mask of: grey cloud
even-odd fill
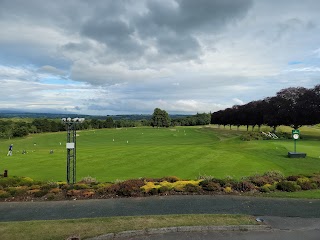
[[[24,23],[34,24],[42,26],[59,27],[67,31],[72,31],[76,28],[79,27],[83,20],[89,15],[93,14],[92,11],[93,10],[88,1],[82,0],[70,0],[66,1],[62,0],[49,1],[35,0],[30,0],[26,1],[22,0],[0,0],[0,19],[11,19],[12,21]]]
[[[108,106],[104,106],[96,104],[90,104],[87,108],[88,110],[99,111],[108,110],[111,108]]]
[[[52,66],[46,65],[38,69],[39,72],[42,72],[51,74],[60,76],[64,76],[68,73],[66,71],[59,69],[56,68]]]
[[[295,33],[301,31],[307,30],[312,31],[316,26],[312,21],[308,21],[302,20],[298,18],[290,18],[288,19],[283,21],[277,24],[276,27],[277,30],[275,38],[271,41],[276,41],[286,36],[290,36],[291,33]]]
[[[0,39],[0,80],[3,86],[1,104],[12,105],[21,103],[26,106],[26,95],[30,100],[29,107],[50,100],[53,107],[64,108],[91,113],[126,112],[151,112],[156,107],[162,106],[173,111],[195,111],[196,107],[203,109],[215,110],[214,104],[223,105],[235,103],[231,99],[240,99],[244,102],[269,96],[281,88],[302,83],[311,87],[319,82],[315,68],[319,63],[316,50],[310,58],[310,53],[319,48],[319,13],[320,1],[307,0],[303,2],[296,0],[271,1],[249,0],[97,0],[59,0],[53,1],[31,0],[0,0],[0,26],[3,30]],[[70,82],[79,81],[90,83],[89,85],[76,83],[74,88],[65,91],[67,81],[61,81],[61,86],[40,73],[48,73],[62,77],[69,73]],[[299,73],[286,63],[297,60],[303,62]]]
[[[253,1],[247,0],[233,1],[229,0],[223,1],[203,0],[197,1],[181,0],[179,1],[171,1],[167,2],[159,1],[148,1],[147,6],[149,11],[144,15],[136,19],[134,19],[139,36],[144,39],[155,39],[157,48],[159,52],[159,58],[163,55],[168,56],[172,55],[176,57],[175,60],[178,61],[180,56],[181,60],[188,59],[197,59],[201,54],[200,46],[196,38],[199,33],[211,34],[219,32],[226,24],[242,18],[246,14]],[[189,54],[192,50],[193,54]]]
[[[13,43],[3,43],[0,38],[0,61],[5,62],[9,65],[28,65],[32,64],[37,66],[46,65],[53,65],[60,68],[64,68],[70,65],[70,61],[67,59],[60,56],[55,56],[49,53],[49,49],[45,49],[41,48],[34,43],[27,43],[22,41],[18,41]]]
[[[148,26],[148,24],[153,30],[155,26],[159,29],[169,28],[178,33],[189,33],[193,31],[197,32],[209,27],[210,31],[217,31],[224,27],[224,25],[230,22],[243,18],[252,4],[252,0],[239,0],[235,1],[231,0],[226,0],[222,1],[218,0],[200,0],[196,1],[188,0],[178,0],[176,1],[170,1],[170,3],[177,3],[175,4],[167,4],[162,1],[148,1],[147,6],[149,10],[147,14],[140,19],[140,24]],[[142,27],[140,31],[144,31]],[[155,34],[155,30],[151,31]]]
[[[159,36],[157,41],[158,47],[158,51],[162,54],[166,56],[170,59],[177,57],[181,59],[181,60],[186,59],[198,59],[198,54],[202,51],[198,42],[194,37],[190,36],[176,36],[178,35],[171,36],[167,35],[165,36]]]
[[[91,47],[88,43],[81,42],[83,43],[70,42],[60,47],[64,50],[73,52],[80,51],[85,51],[90,50],[90,46]]]
[[[196,38],[197,33],[205,31],[209,34],[220,31],[227,24],[243,17],[246,13],[251,5],[251,0],[239,0],[235,2],[230,0],[220,1],[207,0],[193,1],[188,0],[172,1],[146,1],[145,9],[145,13],[135,14],[129,10],[131,1],[121,1],[117,4],[113,3],[111,9],[108,9],[109,2],[99,9],[95,8],[95,13],[81,26],[80,33],[85,36],[107,45],[109,49],[106,51],[113,53],[140,56],[149,48],[151,43],[157,50],[156,56],[161,62],[161,58],[171,59],[173,61],[177,61],[188,59],[197,59],[201,53],[200,46]],[[116,15],[112,12],[110,17],[109,13],[113,10],[122,14]]]
[[[107,46],[99,55],[104,55],[111,60],[133,61],[140,58],[145,61],[159,62],[163,61],[176,62],[193,59],[197,59],[202,55],[201,47],[197,39],[197,35],[204,31],[206,35],[221,30],[227,24],[243,17],[251,6],[251,0],[239,0],[235,1],[229,0],[201,0],[197,1],[187,0],[151,0],[138,2],[131,0],[107,1],[99,0],[92,2],[81,0],[73,0],[65,1],[61,0],[53,1],[30,0],[26,2],[22,0],[1,0],[0,5],[0,19],[11,21],[21,24],[34,25],[52,29],[70,35],[77,35],[94,40]],[[58,58],[52,54],[53,49],[38,49],[30,43],[18,51],[14,50],[16,45],[23,46],[18,42],[11,44],[2,44],[2,49],[10,49],[5,51],[6,56],[11,56],[13,63],[20,57],[20,62],[31,62],[37,65],[49,65],[61,68],[63,64],[68,67],[68,58]],[[88,51],[87,46],[70,41],[63,44],[64,50],[73,51]],[[98,61],[105,61],[104,57],[90,55]],[[150,56],[146,53],[152,49],[157,50]],[[46,41],[45,36],[35,36],[42,39]]]
[[[88,102],[87,106],[89,111],[95,112],[95,114],[99,114],[100,111],[106,111],[113,114],[130,113],[137,113],[152,114],[154,108],[159,107],[167,110],[171,114],[178,113],[189,114],[193,114],[196,112],[204,112],[215,111],[228,106],[223,104],[216,103],[209,101],[199,101],[187,99],[179,100],[174,99],[172,100],[164,100],[158,99],[150,101],[146,101],[133,99],[128,99],[125,101],[121,99],[118,99],[110,101],[103,99],[97,99],[95,104]]]
[[[135,29],[124,22],[120,20],[113,20],[105,19],[101,20],[97,19],[91,19],[90,21],[86,22],[82,29],[82,34],[87,37],[94,39],[107,45],[109,51],[114,51],[121,54],[129,54],[133,52],[136,53],[142,53],[142,46],[135,40],[133,34]]]

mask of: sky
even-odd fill
[[[27,0],[0,0],[0,109],[18,109],[30,112],[52,112],[97,115],[140,114],[152,114],[155,108],[165,109],[169,114],[185,114],[208,113],[272,96],[284,88],[301,86],[311,88],[320,83],[320,1],[316,0],[121,0]]]

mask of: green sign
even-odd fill
[[[292,131],[292,135],[295,134],[296,134],[300,135],[300,131],[295,129],[293,130]]]
[[[295,140],[299,139],[300,133],[300,131],[295,129],[293,130],[292,131],[292,136],[294,140]]]

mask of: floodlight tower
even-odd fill
[[[66,118],[62,118],[61,120],[65,125],[66,123],[67,135],[67,141],[66,145],[67,153],[67,183],[70,184],[74,184],[76,181],[76,124],[82,123],[85,119],[83,118],[75,118],[71,119],[70,117]]]

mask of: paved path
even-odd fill
[[[204,232],[178,232],[162,234],[152,235],[138,236],[140,237],[122,238],[121,240],[181,240],[189,239],[196,240],[235,240],[233,239],[242,240],[257,240],[255,239],[264,240],[302,240],[300,239],[309,240],[320,240],[320,218],[295,218],[260,216],[265,220],[267,224],[272,226],[272,231],[249,231],[245,232],[241,231],[226,231]]]
[[[57,219],[90,218],[99,217],[122,216],[152,215],[167,214],[215,214],[219,213],[224,214],[247,214],[257,216],[301,217],[306,218],[320,218],[320,200],[283,199],[233,196],[209,196],[168,196],[158,197],[160,196],[141,198],[128,198],[112,199],[71,201],[29,202],[0,202],[0,221],[44,220]]]
[[[264,232],[263,231],[257,232],[222,232],[204,232],[198,233],[200,232],[180,233],[174,233],[159,235],[153,235],[134,238],[123,238],[118,240],[188,240],[186,239],[195,240],[247,240],[303,240],[319,240],[320,230],[313,230],[303,231],[297,230],[289,231],[277,230],[272,231]]]

